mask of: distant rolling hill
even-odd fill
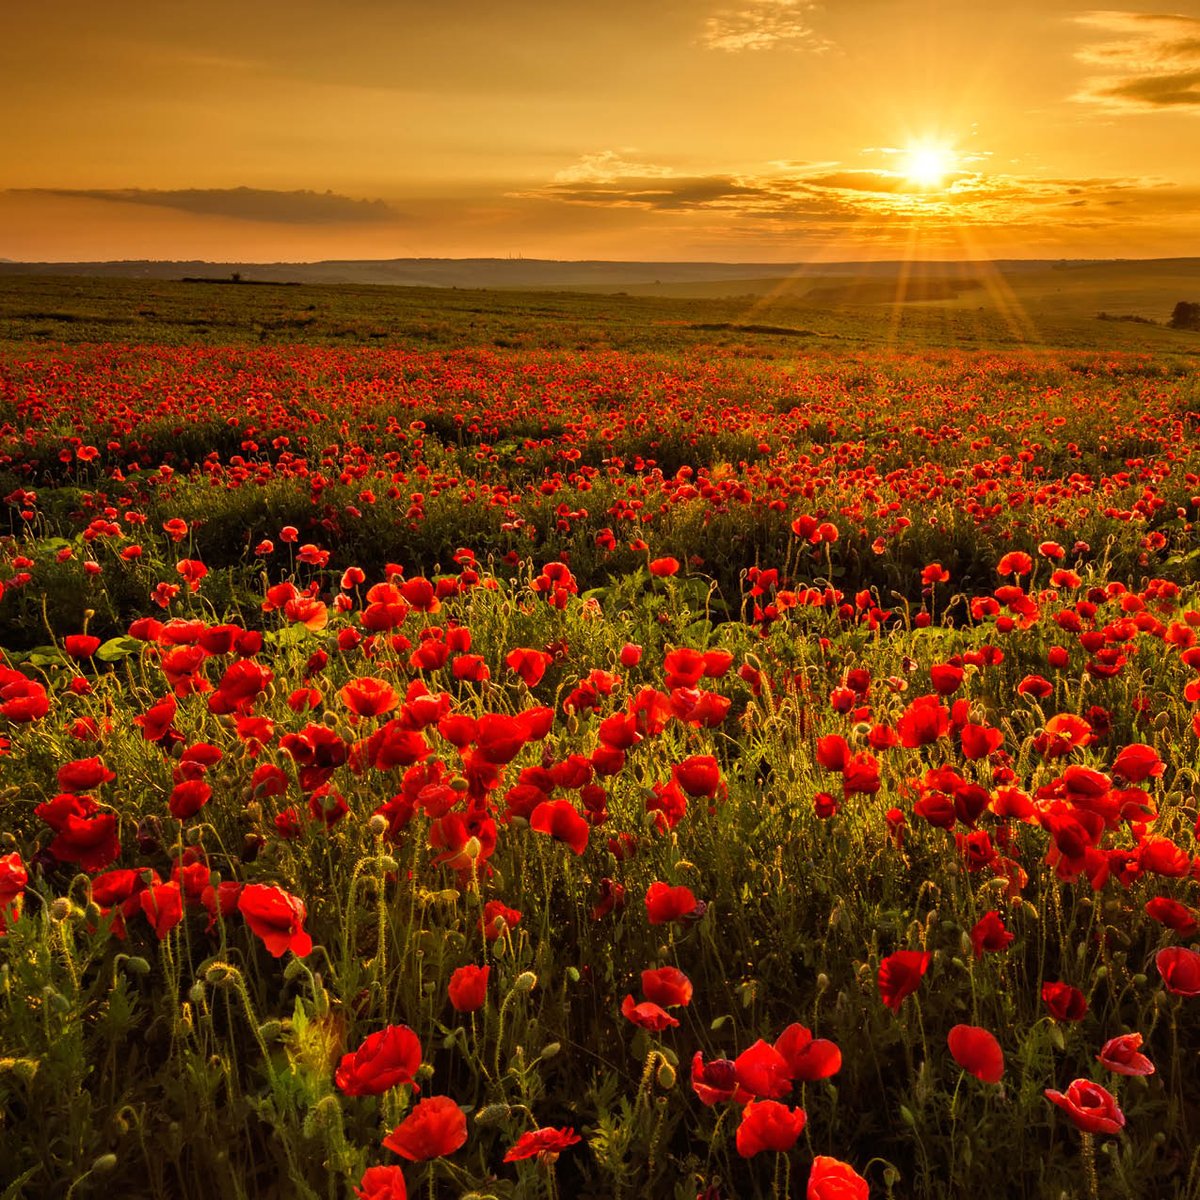
[[[1057,314],[1092,318],[1101,313],[1165,322],[1177,300],[1200,300],[1200,258],[1129,260],[1002,260],[990,262],[885,262],[771,263],[570,261],[523,259],[409,259],[336,260],[307,263],[219,263],[199,261],[138,261],[47,263],[0,262],[0,277],[20,275],[64,276],[208,282],[283,283],[517,290],[550,290],[695,299],[733,298],[824,309],[845,309],[883,305],[1013,309],[1033,316]]]
[[[912,288],[919,283],[966,284],[984,270],[1018,277],[1051,270],[1068,271],[1125,267],[1138,272],[1182,271],[1200,275],[1200,258],[1109,263],[1090,261],[1001,260],[989,263],[959,262],[860,262],[778,263],[571,261],[524,259],[404,259],[380,260],[332,260],[307,263],[273,263],[127,260],[103,262],[14,262],[0,259],[0,275],[25,274],[159,279],[206,278],[229,280],[236,273],[243,281],[366,284],[390,284],[404,286],[592,289],[688,286],[736,287],[747,283],[774,286],[781,281],[793,281],[798,285],[822,280],[907,281]]]

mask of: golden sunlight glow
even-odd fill
[[[956,157],[953,149],[943,143],[923,141],[911,144],[906,150],[903,174],[912,183],[922,188],[933,189],[941,187],[947,176],[953,172],[956,166]]]

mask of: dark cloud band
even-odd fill
[[[286,225],[323,225],[379,223],[397,220],[398,214],[382,200],[360,200],[327,191],[323,193],[309,190],[285,191],[239,187],[224,189],[192,189],[164,190],[135,188],[123,189],[18,189],[22,194],[151,206],[196,214]]]

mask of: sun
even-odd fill
[[[905,151],[903,174],[909,182],[923,189],[935,189],[941,187],[956,167],[956,156],[954,150],[947,144],[929,141],[911,143]]]

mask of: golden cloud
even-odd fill
[[[1111,111],[1142,113],[1168,110],[1200,113],[1200,18],[1179,15],[1100,11],[1074,18],[1079,24],[1111,36],[1108,40],[1091,43],[1080,49],[1075,56],[1094,70],[1072,99],[1096,105]]]

